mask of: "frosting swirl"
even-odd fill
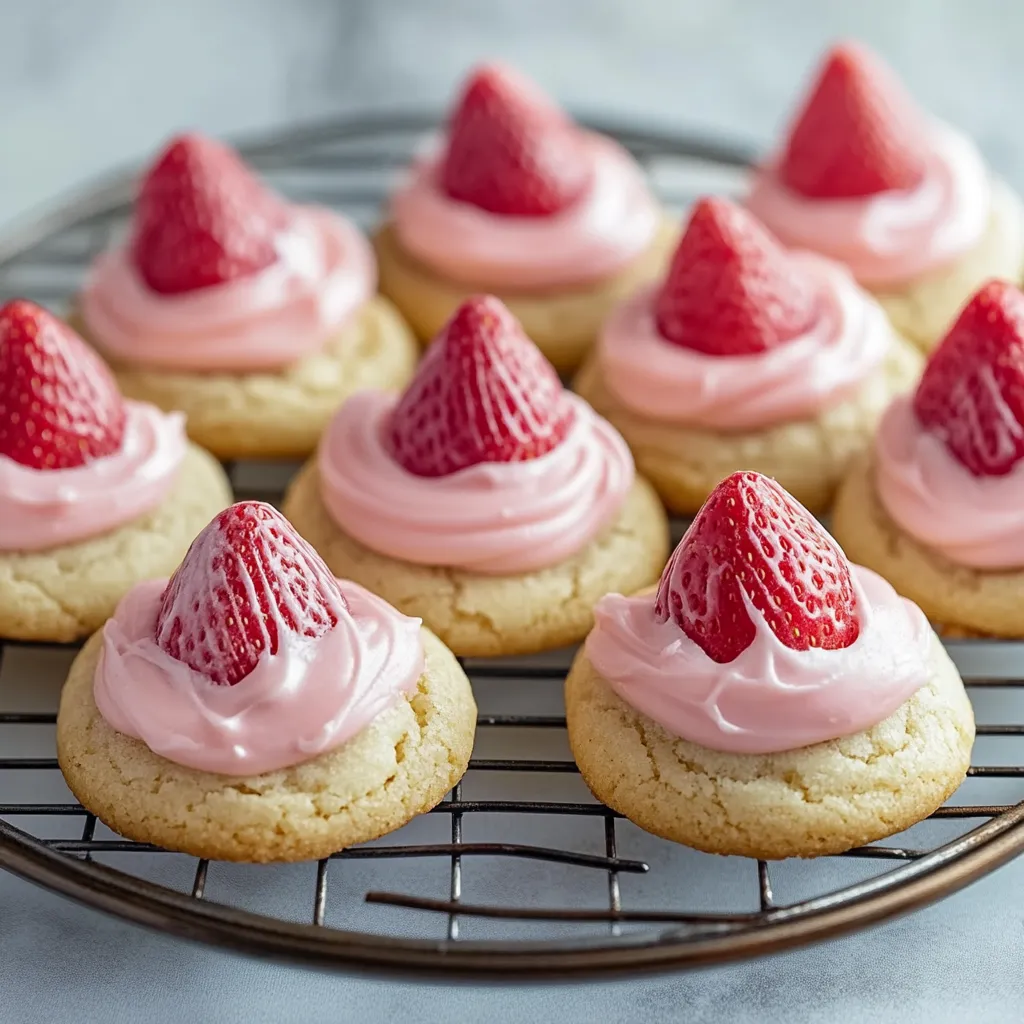
[[[187,768],[230,775],[256,775],[292,766],[343,745],[416,685],[425,664],[419,620],[402,615],[378,597],[351,582],[339,581],[348,607],[331,631],[313,640],[283,629],[277,654],[264,653],[255,669],[235,686],[221,686],[165,653],[154,641],[155,624],[166,579],[141,582],[124,597],[103,630],[103,642],[94,680],[94,696],[101,715],[115,730],[144,742],[153,752]]]
[[[921,425],[913,411],[911,398],[894,400],[881,421],[875,447],[875,480],[878,496],[892,520],[914,538],[958,564],[980,569],[1006,569],[1024,566],[1024,461],[1002,476],[976,477],[950,453],[943,442]]]
[[[410,178],[392,197],[391,214],[400,243],[410,254],[449,279],[489,289],[547,289],[582,284],[614,274],[640,255],[654,239],[660,214],[640,168],[624,148],[606,137],[588,133],[585,137],[594,168],[586,193],[568,208],[549,217],[515,217],[498,215],[448,197],[438,182],[439,158],[426,158],[413,165]]]
[[[80,541],[123,525],[159,505],[173,485],[186,450],[184,416],[180,413],[165,414],[150,404],[125,400],[126,419],[122,447],[115,453],[74,468],[38,470],[0,455],[0,551],[38,551]]]
[[[277,240],[279,258],[262,272],[223,285],[171,296],[157,294],[139,277],[126,247],[114,248],[99,257],[90,272],[80,300],[81,313],[89,334],[107,355],[124,362],[148,367],[202,371],[248,372],[279,368],[318,350],[338,332],[372,294],[376,286],[376,267],[371,247],[353,224],[326,209],[297,206],[290,227]]]
[[[644,290],[618,307],[604,326],[598,342],[598,357],[606,386],[625,406],[647,417],[667,423],[690,424],[717,430],[755,429],[816,415],[827,405],[848,395],[882,362],[893,341],[893,332],[880,306],[856,285],[848,273],[839,265],[807,253],[794,253],[791,258],[820,281],[820,314],[807,333],[766,352],[747,356],[711,356],[667,342],[658,331],[653,312],[654,290]]]
[[[947,125],[935,122],[928,127],[929,150],[923,180],[913,189],[847,199],[821,199],[804,197],[782,185],[771,161],[756,174],[745,205],[789,247],[813,250],[846,264],[860,283],[878,290],[902,286],[930,271],[948,265],[972,248],[984,234],[992,200],[992,183],[979,151],[968,138]]]
[[[671,620],[656,622],[653,593],[627,598],[613,593],[600,600],[595,609],[595,627],[586,641],[586,654],[595,668],[622,700],[678,737],[713,750],[741,754],[763,754],[790,750],[860,732],[882,722],[929,680],[928,656],[933,634],[920,608],[898,595],[884,579],[864,567],[851,566],[861,625],[858,639],[846,649],[794,651],[781,643],[741,589],[756,631],[754,641],[733,662],[716,663]]]
[[[384,427],[397,398],[380,392],[362,392],[349,399],[339,410],[323,435],[318,454],[322,500],[330,515],[344,531],[373,550],[407,562],[455,567],[488,574],[522,573],[553,565],[578,552],[615,519],[634,480],[634,466],[629,450],[617,432],[577,396],[566,396],[575,406],[575,419],[566,438],[552,452],[524,462],[476,464],[444,477],[420,477],[408,472],[390,456],[383,441]]]

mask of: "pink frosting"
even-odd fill
[[[1006,476],[976,477],[951,454],[943,442],[921,425],[913,411],[911,398],[896,399],[882,419],[876,441],[876,490],[890,517],[908,534],[958,564],[981,569],[1006,569],[1024,566],[1024,462],[1018,463]]]
[[[544,289],[581,284],[615,274],[648,248],[657,230],[660,213],[639,166],[620,145],[602,136],[589,134],[585,137],[594,164],[590,186],[583,196],[563,212],[547,217],[518,217],[498,215],[449,197],[438,183],[438,157],[420,160],[412,169],[410,180],[395,193],[391,206],[394,227],[404,249],[446,278],[492,289]]]
[[[949,265],[981,240],[990,214],[992,183],[981,156],[971,141],[948,126],[936,123],[929,127],[931,146],[922,183],[909,191],[890,191],[871,196],[845,199],[806,198],[782,185],[772,161],[756,175],[746,204],[788,246],[816,251],[846,264],[861,283],[877,289],[901,286],[934,269]]]
[[[81,312],[90,334],[107,355],[139,366],[196,371],[249,372],[282,367],[320,349],[348,321],[376,289],[376,267],[371,247],[353,224],[326,209],[298,206],[289,229],[277,239],[279,259],[257,274],[225,284],[178,295],[161,295],[149,289],[136,270],[126,247],[115,248],[100,256],[91,270],[80,300]]]
[[[627,407],[654,420],[722,430],[756,429],[811,416],[853,391],[883,360],[893,343],[893,332],[885,315],[876,302],[856,285],[846,270],[839,265],[807,253],[793,253],[793,260],[820,280],[821,305],[818,319],[806,334],[764,353],[745,356],[711,356],[667,342],[658,331],[653,312],[655,289],[646,289],[617,307],[604,326],[597,346],[605,386]]]
[[[403,616],[380,598],[351,582],[339,581],[349,609],[330,632],[314,640],[281,628],[278,653],[265,653],[253,671],[235,686],[221,686],[165,653],[154,641],[156,620],[166,579],[143,582],[127,593],[103,629],[103,644],[94,680],[94,696],[101,715],[117,731],[142,741],[155,753],[185,767],[224,774],[250,776],[289,767],[341,746],[415,687],[425,664],[418,619]]]
[[[714,662],[671,621],[656,622],[653,593],[629,598],[613,594],[601,599],[595,609],[596,625],[586,641],[586,653],[594,667],[624,701],[676,736],[714,750],[740,754],[764,754],[789,750],[859,732],[882,722],[928,681],[932,632],[920,608],[897,595],[889,583],[867,568],[852,566],[861,627],[859,637],[848,649],[795,651],[782,644],[748,599],[744,602],[755,627],[755,641],[730,663]]]
[[[391,457],[383,442],[383,428],[397,398],[380,392],[362,392],[352,397],[336,414],[322,438],[318,455],[322,499],[331,516],[345,532],[375,551],[407,562],[455,567],[488,574],[523,573],[556,564],[581,550],[616,518],[635,477],[631,453],[618,433],[577,396],[567,396],[577,409],[573,425],[564,441],[549,453],[529,461],[478,464],[444,477],[424,478],[409,473]]]
[[[172,488],[187,447],[182,413],[165,414],[150,404],[125,400],[126,420],[122,446],[118,452],[71,469],[36,470],[0,455],[0,551],[38,551],[80,541],[122,526],[158,506]]]

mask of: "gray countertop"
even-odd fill
[[[940,905],[854,937],[749,964],[625,982],[541,987],[521,984],[505,990],[447,984],[432,985],[340,977],[248,961],[125,926],[11,879],[0,877],[0,1020],[14,1024],[171,1022],[176,1021],[326,1024],[353,1021],[449,1022],[510,1021],[621,1024],[678,1021],[690,1024],[775,1024],[877,1024],[888,1021],[912,1024],[1020,1024],[1024,1002],[1022,923],[1024,862],[1017,862]]]
[[[861,37],[882,51],[932,110],[972,131],[995,168],[1014,182],[1024,181],[1024,131],[1015,110],[1024,82],[1019,50],[1024,8],[995,0],[864,0],[855,7],[844,2],[728,0],[499,0],[375,0],[183,0],[162,4],[117,0],[40,0],[32,5],[0,0],[1,96],[0,225],[122,161],[140,159],[173,129],[194,125],[221,133],[242,132],[356,109],[440,105],[464,69],[481,56],[505,56],[577,108],[767,142],[821,46],[841,34]],[[244,1021],[251,1022],[522,1020],[547,1021],[784,1021],[788,1024],[893,1022],[1019,1022],[1024,1012],[1024,860],[922,913],[846,939],[754,963],[626,982],[497,989],[340,977],[248,961],[129,927],[0,874],[0,1022]]]

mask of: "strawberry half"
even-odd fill
[[[263,186],[232,150],[218,142],[194,133],[174,138],[144,178],[135,205],[131,249],[136,268],[150,288],[161,294],[185,293],[222,284],[254,274],[277,260],[275,238],[288,223],[288,210],[283,201]]]
[[[447,195],[499,215],[526,217],[545,217],[561,211],[578,199],[589,183],[592,172],[583,133],[529,83],[509,71],[487,65],[476,71],[467,83],[449,124],[447,148],[440,167],[440,181]]]
[[[125,422],[125,405],[110,370],[68,325],[28,300],[14,300],[0,308],[0,454],[23,465],[41,470],[74,468],[118,451],[122,445]]]
[[[993,280],[982,287],[971,299],[928,362],[914,397],[913,408],[921,424],[943,441],[950,453],[977,477],[1007,475],[1024,456],[1024,294],[1008,282]]]
[[[465,301],[431,345],[414,379],[392,412],[385,436],[392,455],[408,472],[427,477],[445,476],[475,464],[525,461],[547,453],[565,438],[575,413],[552,366],[527,337],[518,321],[497,298],[477,295]]]
[[[836,46],[827,56],[809,96],[791,130],[777,173],[788,188],[811,198],[835,199],[869,196],[888,191],[912,189],[923,179],[928,146],[924,134],[925,119],[896,77],[867,51],[851,43]]]
[[[806,332],[819,315],[818,283],[792,260],[780,243],[746,210],[722,198],[703,198],[697,202],[664,282],[655,299],[655,319],[660,334],[670,342],[708,355],[733,356],[765,352]]]
[[[264,652],[278,653],[285,632],[312,639],[324,635],[348,607],[337,581],[322,560],[276,509],[262,502],[249,501],[235,504],[218,515],[195,539],[164,591],[156,623],[156,642],[163,651],[220,685],[235,685],[253,671]]]
[[[756,628],[747,604],[766,621],[781,643],[794,650],[838,649],[850,646],[859,636],[859,623],[849,564],[840,548],[809,513],[774,481],[754,472],[736,472],[721,482],[707,499],[669,561],[657,590],[656,615],[661,622],[671,618],[714,662],[731,662],[754,641]]]

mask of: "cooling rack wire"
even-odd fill
[[[979,722],[976,760],[962,789],[927,821],[888,841],[813,862],[768,863],[702,855],[649,836],[593,800],[580,779],[566,744],[560,689],[571,652],[504,661],[466,660],[481,709],[476,754],[464,779],[435,810],[381,841],[347,850],[312,865],[261,867],[209,863],[122,839],[110,832],[71,798],[57,769],[53,741],[57,694],[75,647],[0,643],[0,866],[93,906],[166,931],[271,957],[338,967],[445,973],[540,976],[675,967],[750,956],[858,928],[950,893],[1011,858],[1024,844],[1024,644],[958,640],[948,645],[967,683]],[[430,118],[403,114],[299,128],[242,148],[273,184],[297,200],[334,206],[369,228],[394,180],[431,127]],[[66,308],[90,260],[124,227],[130,183],[121,175],[0,240],[0,299],[23,295],[59,310]],[[643,162],[666,205],[678,210],[704,191],[735,192],[750,156],[741,146],[604,124]],[[237,496],[277,501],[293,467],[240,462],[228,466]]]

